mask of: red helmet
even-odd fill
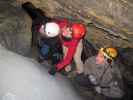
[[[72,37],[76,39],[80,39],[84,37],[86,33],[86,29],[85,25],[84,25],[80,23],[75,23],[73,24],[72,25],[72,33],[73,31]]]
[[[59,28],[63,28],[67,26],[68,26],[69,22],[67,21],[69,20],[63,19],[55,21],[57,22],[57,24],[61,27]]]

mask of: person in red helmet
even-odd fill
[[[73,59],[74,59],[74,60],[76,64],[76,68],[77,74],[79,74],[83,72],[83,62],[81,60],[81,54],[83,47],[82,43],[82,39],[83,39],[86,33],[86,29],[85,25],[84,25],[80,23],[71,23],[66,20],[62,20],[64,21],[60,21],[58,22],[57,20],[57,22],[60,27],[62,32],[61,33],[61,39],[63,46],[63,50],[64,56],[63,58],[59,63],[55,64],[55,68],[54,66],[50,71],[49,69],[49,73],[52,75],[55,75],[56,72],[61,70],[65,68],[66,70],[68,67],[69,71],[71,67],[70,65]]]

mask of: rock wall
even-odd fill
[[[79,19],[85,22],[86,26],[88,23],[90,26],[90,23],[93,24],[93,28],[92,29],[89,25],[88,28],[88,35],[90,35],[91,36],[87,38],[91,39],[95,40],[91,42],[93,42],[100,46],[104,46],[103,45],[102,43],[106,43],[107,46],[116,46],[129,47],[133,47],[133,28],[132,30],[133,25],[132,20],[133,22],[133,13],[132,15],[133,8],[133,4],[132,0],[68,0],[64,2],[64,0],[21,0],[17,0],[20,4],[26,1],[30,1],[38,7],[43,9],[49,16],[59,16],[76,19]],[[95,30],[95,27],[97,31],[98,29],[98,34]],[[101,38],[101,40],[98,39]]]
[[[29,53],[30,47],[29,49],[30,45],[30,41],[31,35],[30,28],[31,24],[30,19],[28,19],[25,13],[21,8],[22,7],[16,7],[12,1],[10,0],[9,1],[1,0],[0,3],[0,13],[1,11],[0,16],[0,43],[7,48],[13,51],[23,55],[27,55]]]
[[[110,46],[124,47],[128,47],[132,48],[133,46],[133,28],[132,30],[133,25],[132,20],[133,22],[133,13],[132,15],[133,7],[133,2],[130,0],[77,0],[67,0],[65,3],[64,0],[12,0],[4,1],[6,0],[1,0],[0,3],[1,12],[0,17],[0,43],[4,45],[14,51],[22,54],[25,55],[23,52],[26,50],[25,52],[28,52],[30,44],[31,33],[30,29],[31,25],[31,20],[29,16],[22,10],[21,5],[23,3],[27,1],[31,1],[36,7],[40,8],[44,11],[45,11],[48,16],[52,16],[53,17],[58,16],[65,17],[72,20],[74,19],[83,21],[88,27],[88,33],[86,37],[90,41],[97,47]]]

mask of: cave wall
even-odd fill
[[[128,47],[132,48],[133,46],[133,16],[132,12],[133,10],[133,1],[131,0],[66,0],[68,1],[60,0],[12,0],[4,1],[6,0],[1,0],[0,3],[0,12],[1,10],[0,17],[0,43],[9,49],[24,55],[29,51],[30,45],[31,33],[30,29],[31,25],[31,21],[30,17],[26,14],[21,7],[21,4],[27,1],[28,1],[32,2],[35,6],[42,9],[49,16],[54,17],[58,16],[65,17],[69,19],[71,19],[82,20],[88,27],[88,33],[86,37],[89,41],[93,43],[96,47],[112,46],[123,47]]]
[[[38,7],[42,9],[46,12],[47,15],[52,16],[59,16],[76,19],[79,19],[85,22],[85,24],[92,23],[93,23],[93,29],[88,27],[88,38],[94,40],[93,42],[97,45],[100,46],[105,46],[103,45],[112,46],[133,47],[133,22],[133,13],[132,15],[133,7],[133,1],[131,0],[68,0],[64,2],[64,0],[16,0],[21,4],[22,2],[29,1],[30,1]],[[99,33],[95,32],[95,27],[98,31],[99,30],[98,32]],[[101,38],[101,40],[98,39]],[[101,44],[99,42],[100,40]],[[104,36],[104,40],[103,38]]]
[[[20,8],[22,7],[19,7],[15,6],[13,1],[11,0],[7,1],[3,0],[0,0],[0,13],[1,11],[0,16],[0,44],[1,44],[6,47],[6,48],[23,55],[25,56],[28,55],[28,54],[30,50],[30,45],[31,33],[29,28],[31,25],[30,18],[29,20],[25,14],[25,12]],[[26,20],[27,22],[27,23],[25,22]]]

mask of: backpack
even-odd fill
[[[83,62],[84,64],[86,60],[90,57],[96,55],[97,51],[95,47],[94,47],[92,43],[90,43],[87,39],[83,39],[82,43],[83,41],[83,50],[81,55],[81,59]]]

